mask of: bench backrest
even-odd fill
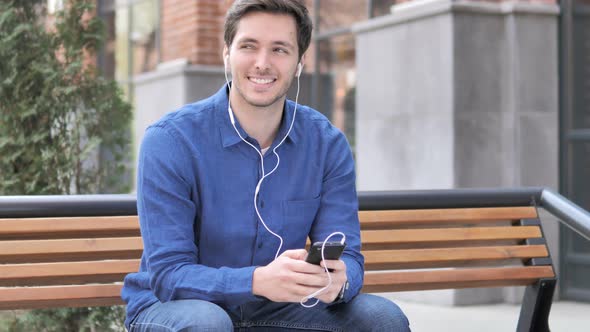
[[[362,239],[366,273],[363,291],[370,292],[381,292],[478,287],[491,287],[533,284],[541,279],[556,277],[535,207],[519,207],[471,208],[382,211],[360,211]]]
[[[535,207],[516,207],[365,211],[359,213],[362,231],[363,253],[366,259],[365,292],[380,292],[477,287],[490,287],[533,284],[541,279],[555,277],[552,265]],[[124,275],[138,269],[142,245],[136,216],[103,217],[31,218],[0,219],[0,309],[92,306],[122,304],[119,294]]]
[[[142,247],[137,216],[110,216],[106,217],[29,218],[13,219],[0,219],[0,309],[94,306],[123,304],[120,296],[121,282],[127,273],[138,270]]]

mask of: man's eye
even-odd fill
[[[246,45],[242,45],[241,48],[244,49],[253,49],[254,47],[255,46],[248,44],[244,44]]]
[[[275,48],[275,52],[280,53],[288,53],[288,51],[286,49],[282,48]]]

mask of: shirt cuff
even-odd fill
[[[342,288],[335,300],[329,305],[333,305],[338,304],[340,303],[343,303],[345,298],[345,295],[349,288],[349,283],[347,280],[342,287]]]
[[[247,267],[236,269],[231,269],[226,279],[226,303],[231,304],[240,305],[249,302],[256,301],[260,301],[260,298],[252,293],[252,283],[253,273],[256,267],[252,266],[253,267]]]
[[[342,257],[342,259],[345,263],[347,267],[347,281],[349,285],[347,291],[346,289],[343,295],[343,302],[348,302],[359,293],[362,287],[364,278],[363,273],[364,273],[363,269],[356,260],[350,257]]]

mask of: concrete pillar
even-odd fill
[[[356,138],[358,190],[393,190],[446,188],[544,186],[558,188],[558,53],[557,30],[559,8],[554,3],[478,2],[436,0],[405,3],[393,8],[392,14],[355,25],[357,51]],[[473,289],[469,290],[395,294],[399,298],[446,304],[465,304],[520,300],[517,289]],[[558,226],[550,221],[544,224],[554,261],[558,259]]]

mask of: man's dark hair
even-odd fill
[[[285,14],[293,16],[296,22],[299,59],[305,53],[310,43],[313,26],[306,7],[303,0],[236,0],[229,9],[226,16],[224,28],[224,40],[228,49],[232,43],[237,31],[238,25],[241,18],[245,15],[252,12],[263,12],[277,14]]]

